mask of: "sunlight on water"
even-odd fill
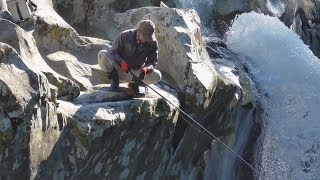
[[[226,42],[229,48],[245,57],[242,61],[247,66],[260,94],[258,96],[261,104],[264,110],[263,121],[263,131],[259,141],[262,145],[257,149],[258,153],[256,159],[260,164],[262,173],[273,179],[320,179],[320,72],[320,61],[300,39],[296,34],[289,29],[281,22],[275,18],[255,13],[247,13],[239,16],[231,28]]]
[[[179,0],[177,6],[180,8],[192,9],[196,10],[201,20],[202,27],[201,27],[203,35],[207,37],[209,37],[207,36],[213,37],[215,34],[212,29],[213,28],[207,27],[212,25],[210,25],[213,20],[212,13],[213,7],[214,5],[212,0],[198,0],[196,1],[192,0]]]
[[[199,16],[205,20],[205,18],[209,18],[207,17],[212,14],[213,5],[213,1],[211,0],[196,0],[198,1],[190,0],[179,0],[179,5],[183,8],[187,8],[194,9],[198,12]]]
[[[280,17],[285,10],[285,6],[283,2],[281,1],[283,0],[267,0],[266,2],[266,6],[271,13],[275,16]]]

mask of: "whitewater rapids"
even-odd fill
[[[258,100],[264,110],[263,114],[262,133],[258,140],[255,157],[256,161],[255,166],[265,175],[271,179],[320,179],[320,67],[320,61],[295,33],[276,18],[252,12],[243,14],[238,17],[233,24],[228,34],[226,43],[230,49],[242,55],[243,59],[239,59],[248,69],[258,89]]]

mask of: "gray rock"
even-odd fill
[[[13,21],[12,17],[9,11],[8,10],[7,3],[6,5],[6,0],[0,0],[0,18],[2,18],[6,19],[10,21]]]
[[[30,34],[15,24],[4,19],[0,20],[0,27],[2,32],[4,32],[0,34],[0,42],[8,43],[12,47],[17,50],[17,51],[21,57],[21,59],[26,66],[31,69],[37,72],[43,72],[48,78],[51,84],[55,85],[58,89],[58,95],[57,95],[59,99],[63,97],[70,97],[67,99],[74,99],[79,93],[79,87],[73,82],[62,76],[58,74],[50,68],[41,56],[39,52],[35,41],[31,34]],[[24,43],[18,43],[22,41]],[[64,90],[66,89],[72,89],[70,90]]]
[[[71,101],[78,97],[80,93],[80,87],[72,81],[54,72],[43,72],[52,86],[57,89],[57,98],[61,100]]]
[[[52,8],[45,9],[40,7],[40,10],[37,12],[35,29],[33,33],[41,54],[43,55],[46,62],[54,71],[74,82],[83,90],[91,86],[108,82],[106,74],[101,71],[97,64],[97,55],[100,50],[110,48],[110,45],[104,43],[108,42],[96,39],[95,40],[81,37],[72,27],[60,18]],[[46,16],[49,12],[52,16]]]
[[[127,83],[120,83],[120,88],[118,92],[110,91],[109,90],[109,84],[104,84],[93,86],[89,89],[85,91],[82,91],[79,97],[78,97],[72,101],[76,104],[80,104],[83,105],[96,103],[107,102],[112,102],[125,100],[129,100],[135,98],[161,98],[157,93],[158,93],[159,93],[165,97],[169,97],[173,96],[169,93],[177,93],[175,92],[170,92],[171,91],[169,90],[174,91],[168,87],[164,86],[164,87],[168,88],[167,91],[160,88],[154,85],[149,86],[158,92],[154,92],[151,88],[146,89],[143,87],[139,87],[140,91],[144,92],[145,96],[136,96],[132,90],[131,90],[127,87]]]
[[[0,0],[0,11],[7,11],[8,10],[6,2],[6,0]]]
[[[57,163],[62,162],[65,170],[71,172],[74,178],[80,177],[84,178],[101,177],[125,178],[125,179],[134,177],[142,170],[147,171],[147,177],[151,177],[161,163],[168,162],[168,158],[164,159],[156,154],[165,154],[170,143],[177,117],[175,108],[165,102],[157,97],[112,102],[105,102],[75,105],[72,103],[60,101],[58,111],[66,115],[68,123],[67,127],[70,128],[66,134],[62,136],[58,146],[62,146],[67,139],[71,142],[70,147],[62,149],[58,148],[54,153],[53,156],[45,161],[38,176],[43,178],[50,177],[59,172],[59,168],[49,172],[45,169],[49,167],[58,167]],[[65,161],[69,156],[73,157],[81,171],[73,172],[70,166],[70,161]],[[171,95],[166,95],[178,107],[177,101]],[[150,160],[144,161],[146,152],[148,152]],[[155,144],[161,144],[158,148],[154,150]],[[150,165],[146,166],[146,164],[139,162],[144,162]],[[80,167],[79,164],[87,164]],[[69,177],[65,173],[65,178]],[[119,144],[115,141],[124,143]],[[165,134],[160,132],[165,131]],[[153,149],[150,152],[149,148]]]
[[[56,103],[52,97],[49,83],[45,76],[39,72],[35,72],[27,66],[15,50],[10,46],[0,42],[0,51],[1,55],[0,76],[1,84],[0,95],[1,127],[2,125],[0,138],[1,140],[0,153],[2,157],[0,165],[2,170],[0,173],[2,177],[21,178],[22,173],[25,178],[32,179],[35,175],[37,167],[44,160],[49,156],[60,134],[58,127],[56,108]],[[11,126],[7,123],[10,122]]]
[[[77,31],[82,33],[83,35],[90,36],[98,37],[104,39],[108,39],[113,40],[117,34],[115,34],[118,29],[114,29],[113,24],[116,23],[113,19],[113,15],[118,12],[124,12],[130,9],[142,7],[147,6],[155,6],[159,7],[161,0],[144,0],[130,1],[126,0],[118,1],[95,1],[89,2],[85,0],[76,0],[78,1],[70,0],[62,0],[57,2],[57,12],[70,24],[77,29]],[[169,3],[170,7],[171,7],[175,4],[170,0],[168,0],[163,3]],[[106,21],[108,24],[101,24]],[[105,33],[106,30],[109,33]]]

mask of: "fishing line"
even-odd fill
[[[259,171],[250,164],[240,156],[213,134],[199,123],[189,115],[165,97],[152,87],[146,83],[136,75],[130,71],[129,72],[133,77],[136,81],[137,80],[145,86],[151,89],[157,94],[168,102],[181,112],[184,116],[179,115],[183,118],[183,119],[196,129],[208,137],[217,141],[233,154],[242,162],[248,166],[248,167],[254,171],[260,176],[266,179],[267,179],[267,177],[259,172]],[[187,118],[183,117],[186,116]]]

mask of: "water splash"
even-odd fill
[[[264,119],[263,131],[259,141],[261,145],[258,150],[258,154],[262,168],[263,173],[272,179],[320,179],[320,173],[320,128],[320,113],[319,109],[320,105],[320,63],[319,59],[315,57],[309,48],[301,41],[299,37],[276,18],[254,13],[246,13],[239,16],[231,28],[226,42],[229,48],[246,57],[243,63],[247,65],[254,80],[260,92],[259,96],[260,102],[264,110],[263,121]],[[313,148],[313,151],[308,151]]]
[[[280,0],[267,0],[266,2],[266,6],[267,8],[274,16],[279,17],[283,14],[285,10],[285,7],[284,3]]]
[[[196,0],[198,1],[190,0],[179,0],[179,4],[178,5],[183,8],[187,8],[194,9],[196,10],[201,18],[203,18],[203,20],[207,20],[208,17],[211,17],[213,8],[213,1],[211,0]]]
[[[206,37],[215,37],[216,35],[215,31],[214,33],[214,28],[211,27],[211,23],[213,20],[212,12],[213,10],[214,2],[211,0],[196,0],[198,1],[190,0],[179,0],[177,6],[179,8],[192,9],[196,10],[201,20],[201,23],[202,27],[201,27],[203,35]]]

